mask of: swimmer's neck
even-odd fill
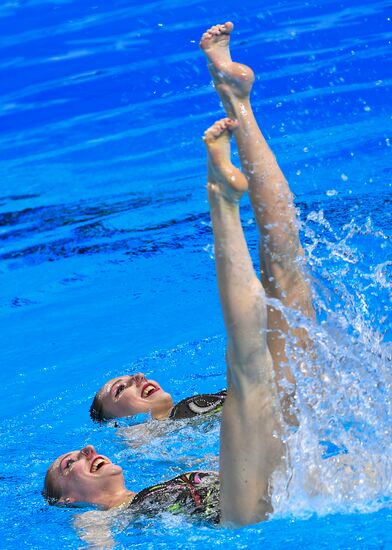
[[[153,412],[152,414],[152,418],[159,421],[166,420],[169,418],[171,413],[173,409],[173,405],[169,407],[171,408]]]
[[[162,404],[158,407],[154,408],[154,410],[151,410],[151,415],[153,419],[158,420],[167,420],[170,416],[174,406],[174,403],[170,395],[168,393],[169,399],[163,404]]]
[[[124,488],[124,490],[114,494],[107,498],[105,503],[102,506],[103,509],[106,510],[115,508],[123,506],[128,506],[133,500],[137,493],[132,491],[130,491]]]

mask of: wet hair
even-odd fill
[[[59,501],[62,496],[62,492],[60,487],[58,483],[56,483],[53,474],[52,465],[47,471],[44,482],[44,487],[42,493],[43,496],[49,505],[58,505]]]
[[[101,397],[101,391],[102,390],[98,391],[93,400],[89,410],[91,419],[95,422],[100,423],[104,423],[108,421],[110,419],[105,416],[104,411],[103,405]]]

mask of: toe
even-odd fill
[[[228,122],[228,126],[231,128],[237,127],[238,125],[238,120],[230,119],[229,117]]]

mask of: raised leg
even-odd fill
[[[274,471],[283,463],[284,445],[280,436],[282,427],[272,361],[266,340],[267,316],[264,290],[254,270],[242,229],[239,212],[239,200],[247,188],[247,181],[244,175],[230,163],[229,135],[239,124],[231,119],[224,119],[214,124],[205,134],[204,139],[208,152],[208,191],[215,246],[215,258],[219,293],[227,335],[227,369],[228,393],[223,411],[221,433],[220,462],[222,523],[235,526],[256,523],[266,518],[271,511],[271,478]]]
[[[229,46],[230,34],[234,25],[229,22],[212,27],[202,37],[200,44],[208,60],[210,73],[228,116],[238,122],[234,134],[240,156],[242,167],[249,181],[249,193],[260,236],[260,251],[261,281],[268,297],[279,299],[283,305],[300,311],[308,317],[314,317],[310,288],[303,271],[303,252],[299,239],[295,207],[289,186],[272,152],[262,134],[253,113],[250,100],[250,94],[254,79],[253,71],[248,67],[232,61]],[[288,380],[294,388],[294,378],[289,368],[285,350],[285,341],[290,328],[279,309],[268,306],[268,345],[273,359],[278,386],[285,406],[286,419],[293,421],[293,417],[289,413],[292,391],[287,385]],[[298,346],[305,348],[309,345],[307,334],[303,329],[291,329],[293,336],[297,338]]]

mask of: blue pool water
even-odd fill
[[[127,526],[119,520],[112,525],[112,546],[146,548],[207,548],[214,544],[236,548],[392,548],[390,501],[392,493],[391,402],[392,277],[391,213],[392,73],[391,65],[392,13],[388,0],[338,2],[333,0],[256,2],[227,0],[223,5],[202,0],[149,2],[88,0],[6,0],[0,4],[0,171],[0,307],[2,413],[1,428],[0,508],[1,548],[84,548],[74,523],[76,512],[47,507],[40,494],[46,467],[61,453],[90,443],[125,467],[127,484],[136,490],[193,468],[217,469],[219,421],[182,426],[163,437],[133,439],[112,427],[94,427],[87,414],[92,396],[107,377],[138,370],[157,378],[178,400],[193,393],[221,389],[225,384],[224,333],[216,291],[211,232],[205,193],[205,154],[199,136],[222,113],[197,44],[201,33],[211,24],[231,19],[237,24],[232,43],[235,58],[251,65],[258,76],[253,97],[256,114],[292,186],[301,215],[302,236],[314,282],[320,325],[315,337],[322,376],[319,381],[300,379],[301,429],[292,437],[292,489],[276,489],[274,520],[238,531],[191,525],[185,518],[162,516]],[[327,465],[320,441],[329,441],[353,460],[349,472]],[[246,200],[242,212],[248,240],[257,263],[255,223]]]

